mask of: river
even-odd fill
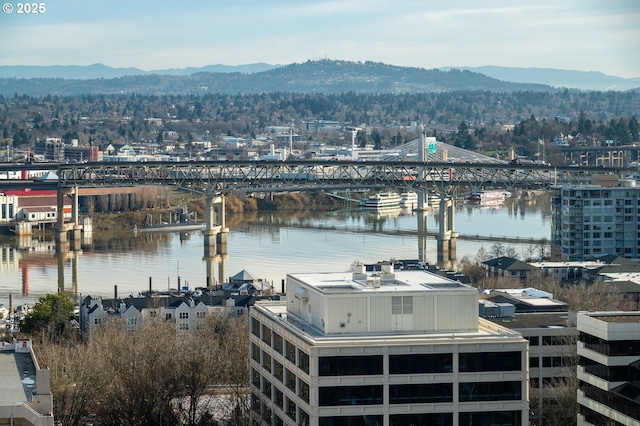
[[[119,297],[149,289],[162,290],[179,285],[192,288],[206,285],[208,275],[210,284],[219,283],[221,274],[224,280],[245,269],[255,277],[271,281],[278,291],[287,273],[296,272],[346,271],[354,261],[371,262],[391,259],[415,259],[419,258],[418,213],[399,210],[378,214],[356,209],[348,209],[334,212],[273,212],[231,216],[227,218],[228,234],[227,253],[219,258],[205,257],[202,232],[156,234],[138,233],[97,236],[83,244],[80,251],[56,254],[54,241],[6,237],[0,240],[0,304],[8,305],[10,292],[15,304],[36,302],[39,296],[63,290],[76,294],[111,297],[116,285]],[[514,248],[524,259],[536,244],[532,242],[509,242],[489,240],[485,237],[500,237],[549,240],[551,232],[551,213],[548,193],[525,199],[507,199],[503,206],[482,208],[461,203],[456,205],[455,229],[460,235],[457,244],[457,259],[475,255],[481,247],[488,251],[497,243]],[[437,247],[433,234],[438,228],[438,213],[427,210],[427,235],[421,239],[427,243],[423,253],[428,262],[437,263]]]

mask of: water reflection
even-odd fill
[[[182,286],[215,286],[242,269],[275,284],[276,289],[287,273],[330,270],[346,270],[354,260],[377,261],[393,257],[435,262],[437,258],[435,239],[439,220],[437,211],[414,212],[399,210],[368,212],[356,208],[330,212],[271,212],[229,216],[226,221],[230,229],[228,244],[224,252],[205,249],[201,232],[176,234],[148,233],[132,233],[93,234],[93,238],[83,241],[79,248],[68,245],[57,251],[53,240],[10,237],[0,238],[0,303],[7,303],[9,293],[20,294],[23,300],[35,300],[40,295],[63,290],[73,295],[111,295],[115,284],[123,292],[137,292],[147,288],[147,283],[157,289]],[[455,230],[462,236],[458,241],[457,256],[474,255],[482,246],[487,251],[493,242],[477,238],[473,235],[550,238],[550,203],[548,195],[521,199],[508,199],[503,206],[490,210],[472,208],[464,204],[456,204]],[[526,253],[528,243],[516,244],[517,251]]]

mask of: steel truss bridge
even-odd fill
[[[499,188],[508,190],[547,189],[553,185],[590,183],[594,175],[620,176],[634,170],[629,168],[552,166],[532,164],[518,164],[380,161],[211,161],[189,162],[101,162],[78,164],[0,164],[0,186],[5,187],[63,188],[108,186],[115,187],[142,185],[169,185],[209,194],[222,194],[237,190],[252,192],[305,191],[314,190],[358,190],[392,188],[399,190],[434,191],[443,194],[463,193],[486,188]],[[9,174],[24,170],[53,170],[58,176],[58,181],[42,181],[9,179]]]

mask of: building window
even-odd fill
[[[179,315],[179,319],[188,319],[189,317],[189,313],[187,312],[180,312]]]
[[[282,364],[275,360],[274,359],[274,363],[273,376],[281,382],[284,382],[284,369]]]
[[[291,419],[295,421],[297,417],[297,408],[295,402],[295,401],[288,399],[287,402],[287,406],[286,413]]]
[[[252,369],[251,371],[252,383],[255,387],[260,388],[261,378],[260,374],[259,373],[256,369]]]
[[[489,412],[475,412],[459,413],[459,425],[499,425],[522,426],[522,413],[519,411],[493,411]]]
[[[253,318],[251,318],[251,330],[252,334],[256,336],[256,337],[260,337],[260,323],[257,319]]]
[[[257,362],[260,362],[260,351],[261,353],[259,346],[252,342],[251,345],[251,355],[253,360]]]
[[[273,347],[279,354],[283,354],[284,341],[282,336],[274,332],[273,335]]]
[[[449,402],[453,402],[453,387],[452,383],[440,383],[436,384],[413,384],[389,385],[389,400],[390,404],[415,404],[426,403]]]
[[[383,426],[383,415],[363,415],[361,416],[345,416],[323,417],[319,418],[319,426]],[[405,426],[412,423],[398,423],[397,425]],[[437,423],[425,423],[428,424],[441,425]],[[416,425],[423,425],[420,423],[416,423]],[[450,426],[447,424],[443,424],[443,426]]]
[[[94,320],[94,324],[99,325],[102,323],[101,318],[95,318]]]
[[[411,374],[434,373],[449,373],[453,371],[452,365],[452,354],[412,354],[408,355],[389,355],[389,374]]]
[[[298,350],[298,367],[303,371],[308,374],[309,374],[309,355],[303,351],[299,349]]]
[[[187,323],[182,322],[178,324],[179,330],[180,330],[184,331],[189,329],[189,324]]]
[[[440,426],[453,426],[453,413],[430,413],[428,414],[405,414],[389,415],[389,426],[404,426],[408,425],[425,426],[429,425]]]
[[[206,312],[202,311],[198,312],[196,312],[196,318],[202,319],[206,317]]]
[[[271,384],[268,380],[264,379],[262,385],[262,391],[265,396],[269,399],[271,399],[271,395],[272,391]]]
[[[266,343],[270,346],[271,346],[271,329],[267,326],[264,323],[262,326],[262,341]]]
[[[294,364],[295,364],[296,348],[292,343],[287,340],[285,340],[285,352],[286,350],[285,356],[287,360]]]
[[[171,320],[172,318],[172,313],[166,313],[165,318],[167,320]]]
[[[296,381],[297,377],[288,369],[285,369],[286,381],[286,386],[295,393],[296,389]]]
[[[283,409],[284,405],[284,397],[282,392],[276,387],[274,389],[274,403],[281,409]]]
[[[318,367],[320,377],[321,376],[363,375],[379,375],[383,374],[383,355],[373,355],[369,356],[320,357]]]
[[[298,424],[301,426],[309,426],[310,422],[310,418],[308,413],[301,409],[299,409],[299,411],[300,419]]]
[[[324,387],[319,387],[319,406],[325,406],[365,405],[377,405],[383,403],[383,385],[369,385],[367,386],[346,386]]]
[[[264,351],[262,351],[262,364],[263,368],[269,372],[271,372],[271,356],[267,353]]]
[[[521,362],[521,352],[486,352],[484,353],[459,353],[459,372],[501,371],[516,371],[522,369]]]
[[[299,396],[307,403],[309,403],[309,386],[306,382],[301,379],[298,379],[298,396]]]
[[[459,402],[482,401],[493,401],[516,400],[520,400],[522,395],[521,393],[522,385],[520,381],[509,381],[505,382],[481,382],[459,383]]]
[[[529,336],[524,338],[529,341],[529,345],[531,346],[535,346],[539,345],[539,337],[537,336]]]

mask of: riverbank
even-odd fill
[[[345,207],[345,202],[330,196],[320,190],[313,192],[303,192],[274,194],[271,199],[252,197],[247,196],[242,193],[233,193],[227,196],[225,202],[225,210],[228,215],[244,215],[260,211],[329,211]],[[144,210],[108,213],[97,213],[91,214],[94,232],[123,230],[127,231],[144,226],[146,217],[151,214],[157,224],[162,222],[162,218],[168,219],[177,208],[184,208],[193,215],[192,220],[201,222],[205,216],[206,198],[183,193],[173,193],[168,201],[169,207]]]

